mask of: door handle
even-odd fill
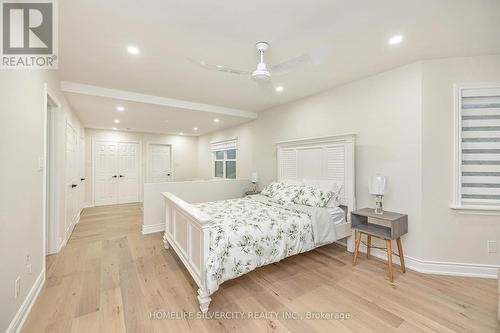
[[[112,178],[117,178],[118,176],[117,175],[113,175]]]
[[[74,188],[78,186],[77,184],[73,184],[72,183],[71,188]]]
[[[172,174],[168,173],[167,172],[167,176],[170,176]]]
[[[85,181],[85,178],[80,178],[80,181]]]
[[[121,175],[118,177],[122,178],[125,176]]]

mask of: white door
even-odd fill
[[[96,142],[94,152],[94,205],[107,205],[120,203],[137,202],[139,198],[139,145],[135,143],[101,142]]]
[[[171,145],[150,144],[148,148],[148,182],[165,182],[171,180]]]
[[[86,189],[85,182],[86,178],[85,177],[85,141],[84,137],[80,137],[79,144],[79,161],[78,159],[79,167],[79,202],[79,206],[80,212],[83,207],[83,206],[85,199],[85,187]]]
[[[94,183],[95,199],[95,205],[102,205],[115,204],[118,199],[118,177],[117,173],[118,163],[117,154],[118,144],[113,142],[96,142],[95,146],[94,169],[94,175],[95,179]]]
[[[118,143],[118,203],[139,202],[139,151],[138,153],[139,146],[135,143]]]
[[[66,125],[66,189],[65,193],[66,205],[66,211],[65,232],[68,232],[76,222],[79,214],[78,202],[79,200],[78,192],[79,178],[78,153],[78,138],[75,130],[68,122]]]

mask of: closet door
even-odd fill
[[[106,205],[118,203],[118,144],[113,142],[95,142],[94,173],[94,187],[95,205]]]
[[[136,143],[118,143],[118,203],[139,202],[139,145]]]

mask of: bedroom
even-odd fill
[[[44,2],[53,5],[52,52],[57,52],[58,68],[1,68],[2,204],[0,211],[2,253],[0,330],[9,332],[152,331],[376,331],[453,331],[496,332],[500,331],[498,289],[500,226],[498,196],[498,113],[500,102],[500,1],[361,1],[267,2],[202,4],[196,1],[103,2],[93,1]],[[287,235],[277,248],[263,246],[263,259],[256,260],[260,247],[235,246],[229,256],[251,263],[245,271],[231,259],[216,286],[207,283],[210,263],[220,264],[209,232],[233,219],[248,227],[248,219],[258,219],[266,227],[296,225],[303,232],[296,243]],[[384,237],[358,221],[381,222],[404,227],[400,235]],[[337,203],[306,204],[305,192],[326,194]],[[285,182],[293,197],[277,196],[272,182]],[[329,210],[339,213],[340,224],[324,222],[320,215]],[[321,242],[317,230],[327,225],[330,237]],[[373,210],[380,201],[384,214],[367,214],[362,208]],[[228,199],[225,208],[203,204]],[[235,206],[241,208],[248,218],[238,220]],[[34,28],[33,33],[45,43],[46,36]],[[404,250],[405,273],[398,256]],[[242,234],[234,233],[236,243],[244,241]],[[278,237],[263,229],[261,237]],[[353,264],[357,238],[360,252]],[[372,240],[370,259],[365,253]],[[355,230],[365,231],[358,239]]]

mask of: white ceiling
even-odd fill
[[[111,129],[115,127],[119,130],[127,130],[137,132],[142,132],[177,135],[182,132],[185,135],[200,135],[216,131],[220,129],[237,125],[252,120],[248,118],[226,115],[217,113],[197,111],[151,104],[147,103],[140,103],[96,96],[92,96],[72,93],[66,93],[67,100],[73,107],[76,105],[77,113],[80,119],[87,128],[106,129]],[[125,107],[125,111],[119,113],[116,109],[117,105]],[[114,122],[117,118],[121,122],[117,124]],[[213,122],[214,119],[219,119],[218,123]],[[198,131],[193,130],[194,126],[198,128]]]
[[[134,0],[103,0],[68,1],[60,1],[60,75],[62,80],[250,111],[259,111],[307,96],[347,82],[421,59],[500,53],[500,0],[360,0],[356,1],[340,0],[237,1],[161,0],[138,1]],[[205,70],[188,62],[187,57],[238,68],[253,70],[257,61],[254,43],[261,40],[269,41],[271,48],[266,54],[266,62],[271,65],[305,53],[325,49],[332,50],[320,65],[302,67],[293,72],[275,79],[274,84],[284,85],[284,93],[265,92],[247,77]],[[71,103],[86,126],[103,126],[99,119],[106,121],[114,111],[104,109],[105,101],[100,101],[101,117],[95,117],[97,111],[88,109],[97,102],[89,96],[79,98],[71,96]],[[387,39],[396,34],[403,34],[404,42],[397,46],[388,46]],[[142,52],[137,56],[130,56],[125,50],[130,43],[138,46]],[[144,130],[158,130],[144,120]],[[145,113],[149,107],[136,107]],[[174,128],[176,132],[189,129]],[[187,110],[175,110],[180,114]],[[189,121],[188,128],[195,124]]]

